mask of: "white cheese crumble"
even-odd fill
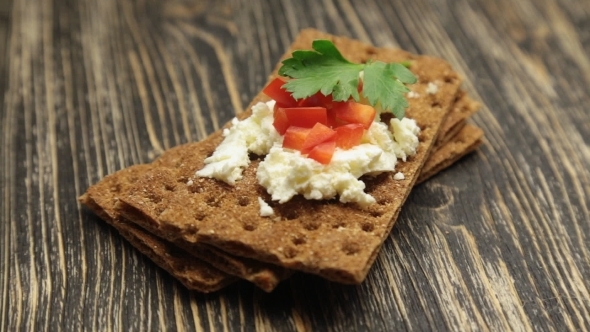
[[[257,178],[259,183],[266,188],[272,199],[283,203],[288,201],[297,194],[301,194],[307,199],[328,199],[340,195],[340,202],[356,202],[362,205],[366,205],[375,202],[374,198],[364,192],[365,184],[356,178],[370,170],[369,165],[382,155],[382,150],[368,143],[367,146],[358,146],[349,150],[336,150],[329,165],[323,165],[314,160],[301,155],[298,151],[294,152],[283,148],[279,145],[275,145],[266,157],[264,161],[260,163],[257,172]]]
[[[437,93],[438,91],[438,87],[435,83],[431,82],[429,82],[426,90],[427,94],[431,94],[432,95]]]
[[[405,179],[405,175],[401,172],[397,172],[393,177],[394,180],[403,180]]]
[[[286,202],[296,195],[301,194],[307,199],[330,199],[338,196],[341,203],[354,202],[364,206],[374,203],[376,199],[364,192],[365,183],[359,179],[363,174],[376,175],[383,172],[394,171],[398,159],[406,160],[407,156],[415,154],[418,146],[419,128],[414,120],[407,118],[401,119],[393,118],[388,125],[381,122],[374,122],[364,135],[361,144],[348,150],[336,149],[329,164],[324,165],[303,155],[298,151],[282,148],[282,138],[272,125],[274,101],[266,103],[259,103],[254,106],[252,116],[240,122],[234,120],[231,128],[224,131],[224,140],[210,158],[205,159],[205,167],[197,172],[196,176],[216,178],[232,185],[242,177],[243,169],[249,165],[248,151],[261,155],[267,155],[259,165],[256,174],[259,184],[266,188],[273,201]],[[259,199],[262,215],[265,202]]]
[[[410,98],[419,98],[420,96],[417,92],[413,91],[409,91],[407,94],[407,97]]]
[[[274,211],[271,206],[267,203],[260,197],[258,197],[258,201],[260,206],[260,216],[264,217],[268,217],[274,215]]]
[[[390,122],[393,138],[396,143],[396,157],[406,162],[407,157],[415,154],[419,143],[418,134],[421,132],[415,120],[407,118],[400,120],[394,117]]]
[[[252,107],[253,115],[242,121],[238,121],[236,117],[232,121],[232,127],[223,131],[224,140],[216,149],[212,155],[204,160],[205,164],[204,168],[196,172],[196,176],[215,178],[223,181],[233,186],[237,180],[241,179],[243,170],[249,165],[250,161],[248,154],[249,151],[259,155],[263,155],[267,153],[273,143],[282,139],[272,124],[273,122],[273,115],[272,110],[274,106],[274,100],[267,103],[258,103]]]

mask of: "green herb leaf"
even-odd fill
[[[293,97],[297,99],[309,97],[320,91],[325,95],[333,94],[334,101],[343,101],[348,100],[351,96],[358,101],[359,97],[358,91],[359,73],[362,69],[363,65],[351,63],[344,58],[331,41],[325,40],[315,40],[312,45],[313,51],[296,51],[292,53],[292,57],[282,62],[283,66],[279,69],[279,75],[290,77],[292,78],[283,87],[288,91],[292,93]]]
[[[315,94],[319,91],[325,95],[332,94],[333,101],[345,101],[351,98],[359,102],[360,98],[358,91],[359,75],[363,70],[363,87],[362,92],[372,106],[379,106],[384,110],[392,111],[397,118],[403,118],[405,109],[408,105],[404,95],[409,89],[403,84],[411,84],[416,82],[415,76],[407,69],[408,63],[386,63],[378,61],[373,61],[366,64],[356,64],[346,60],[330,40],[315,40],[312,44],[312,50],[302,50],[293,52],[292,57],[283,61],[278,75],[292,78],[282,86],[292,94],[295,99],[307,98]]]
[[[400,119],[404,117],[408,104],[404,95],[410,90],[402,83],[413,83],[417,80],[410,71],[402,65],[393,63],[387,64],[383,62],[378,61],[365,64],[363,79],[363,95],[368,99],[370,104],[374,106],[380,105],[383,110],[391,110],[396,117]]]

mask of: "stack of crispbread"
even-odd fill
[[[204,166],[203,160],[213,152],[222,139],[220,130],[202,141],[175,147],[150,164],[133,166],[110,175],[88,189],[80,201],[113,226],[134,246],[174,276],[188,288],[204,292],[215,291],[240,278],[250,281],[266,291],[270,291],[294,271],[313,273],[337,282],[356,284],[362,282],[390,231],[413,185],[428,178],[480,146],[483,132],[465,121],[480,107],[460,89],[461,79],[445,61],[432,57],[415,55],[399,50],[376,48],[358,41],[332,36],[311,29],[302,31],[285,55],[289,56],[295,49],[310,49],[313,39],[331,39],[346,58],[355,63],[374,59],[390,62],[408,61],[419,82],[409,87],[412,91],[406,116],[415,119],[421,128],[420,142],[417,154],[398,164],[398,171],[404,173],[404,179],[396,181],[390,173],[364,178],[367,190],[378,202],[366,208],[333,200],[321,201],[307,200],[299,196],[284,204],[275,203],[256,180],[256,169],[260,159],[254,159],[242,178],[234,187],[213,179],[195,177],[195,172]],[[272,217],[260,217],[259,197],[270,204],[276,214]],[[250,105],[268,99],[262,94],[258,94]],[[239,118],[249,116],[249,108]]]

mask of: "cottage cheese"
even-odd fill
[[[274,215],[274,211],[271,206],[267,203],[260,197],[258,197],[258,201],[260,206],[260,216],[264,217],[268,217]]]
[[[242,178],[243,170],[249,165],[250,160],[248,155],[249,151],[256,154],[261,155],[267,154],[270,149],[275,142],[282,141],[282,138],[273,126],[273,115],[272,110],[274,106],[274,101],[266,103],[259,103],[252,107],[253,115],[242,121],[238,121],[236,117],[232,121],[232,127],[224,130],[223,135],[225,138],[212,155],[204,160],[205,164],[204,168],[196,172],[196,176],[214,178],[224,181],[229,184],[234,185],[236,181]]]
[[[374,122],[364,135],[360,145],[348,150],[336,149],[330,163],[325,166],[297,151],[282,148],[282,138],[272,125],[273,119],[272,112],[274,101],[259,103],[253,107],[252,116],[240,122],[235,119],[231,127],[224,132],[224,140],[210,157],[205,160],[205,167],[197,172],[197,176],[216,178],[232,185],[242,177],[243,169],[249,165],[248,151],[266,156],[257,168],[257,180],[275,200],[283,204],[299,193],[308,199],[330,199],[338,196],[341,203],[354,202],[364,206],[376,202],[372,196],[364,192],[365,184],[359,178],[366,174],[374,175],[384,172],[393,172],[398,159],[406,160],[407,156],[415,154],[417,149],[419,128],[414,120],[406,118],[400,120],[395,118],[390,121],[391,130],[383,122]]]
[[[433,95],[437,93],[438,91],[438,85],[432,82],[429,82],[426,90],[427,94]]]

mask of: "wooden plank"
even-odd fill
[[[590,330],[590,295],[590,111],[590,68],[588,36],[590,2],[562,0],[438,1],[286,1],[252,0],[213,1],[19,0],[9,12],[6,0],[0,0],[0,205],[0,319],[7,330],[271,330],[347,330]],[[243,282],[211,295],[187,293],[182,286],[129,246],[113,231],[77,205],[76,199],[90,184],[122,167],[150,160],[169,147],[202,138],[235,115],[262,86],[280,55],[300,29],[310,26],[376,43],[444,57],[464,76],[467,92],[485,105],[472,121],[485,130],[487,142],[479,151],[414,190],[366,282],[357,287],[337,285],[300,273],[268,295]]]
[[[8,262],[11,256],[10,237],[10,230],[8,221],[9,217],[8,205],[10,207],[10,177],[9,177],[12,161],[6,160],[10,155],[11,140],[4,134],[0,134],[0,148],[7,153],[1,152],[2,159],[1,163],[4,169],[0,178],[0,203],[2,207],[0,210],[0,216],[4,222],[0,222],[0,231],[2,244],[0,244],[0,283],[0,320],[5,326],[8,321],[8,314],[9,302],[8,298],[9,290],[9,279],[10,275]],[[3,111],[0,113],[1,125],[0,130],[5,130],[8,123],[9,119],[5,106],[5,87],[8,81],[7,74],[8,61],[7,58],[8,50],[9,6],[8,0],[0,0],[0,109]]]

